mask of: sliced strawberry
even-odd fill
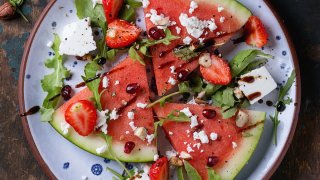
[[[150,180],[167,180],[169,176],[169,170],[168,159],[165,157],[163,157],[159,159],[151,166],[149,173]]]
[[[116,19],[123,4],[124,0],[104,0],[102,1],[105,13],[106,18],[108,23],[110,23],[114,20]]]
[[[245,33],[246,43],[249,45],[255,46],[260,48],[266,45],[268,41],[268,34],[262,22],[259,18],[255,16],[251,16],[246,24],[244,29]]]
[[[66,109],[65,114],[65,118],[66,122],[70,124],[80,135],[85,136],[89,135],[93,131],[97,120],[97,116],[96,109],[92,102],[87,100],[81,100],[72,104]]]
[[[128,46],[133,43],[137,40],[141,32],[141,29],[140,29],[134,25],[129,23],[128,22],[123,20],[117,19],[108,25],[108,28],[106,38],[106,42],[108,47],[113,48],[122,48]]]
[[[232,78],[231,72],[230,69],[228,62],[223,59],[213,55],[211,57],[210,55],[211,64],[210,62],[208,65],[206,61],[206,67],[202,65],[200,65],[200,71],[204,79],[211,83],[219,85],[225,85],[229,84]]]

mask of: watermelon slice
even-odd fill
[[[107,88],[102,92],[101,103],[104,108],[110,110],[117,109],[121,109],[121,113],[119,110],[119,118],[116,120],[110,120],[108,123],[108,135],[112,136],[112,146],[113,154],[118,157],[119,160],[126,162],[146,162],[153,161],[155,153],[157,155],[157,149],[155,139],[149,143],[147,140],[142,140],[138,137],[134,135],[133,130],[129,124],[130,121],[133,121],[136,127],[143,127],[147,129],[147,133],[150,135],[154,133],[153,118],[153,114],[151,109],[144,109],[137,107],[137,103],[149,103],[149,91],[145,67],[138,62],[134,62],[129,57],[114,68],[106,75],[108,78],[109,84]],[[58,132],[71,142],[83,149],[95,155],[111,159],[115,158],[107,151],[100,154],[97,152],[97,148],[103,147],[106,143],[105,139],[97,131],[87,136],[81,136],[70,127],[68,134],[64,134],[60,124],[65,123],[64,113],[69,105],[80,100],[92,98],[92,94],[90,90],[86,88],[77,94],[71,99],[60,107],[53,115],[53,119],[50,123]],[[135,95],[126,93],[126,86],[131,83],[139,83],[141,91]],[[124,147],[126,142],[131,141],[135,143],[135,147],[131,153],[129,154],[124,153]],[[127,115],[128,111],[134,111],[134,120],[130,120]],[[125,105],[124,100],[128,103]],[[119,84],[115,82],[119,80]]]
[[[150,4],[145,10],[145,14],[148,14],[153,9],[157,11],[158,15],[162,13],[165,17],[169,17],[171,22],[176,22],[176,25],[168,27],[174,35],[182,37],[179,39],[171,42],[170,46],[162,45],[157,45],[150,50],[153,57],[153,63],[155,74],[157,87],[159,97],[175,86],[173,83],[167,83],[170,77],[177,79],[173,73],[171,73],[170,67],[173,66],[178,70],[187,70],[191,72],[198,67],[198,62],[195,60],[187,62],[179,59],[172,54],[172,49],[179,45],[183,44],[183,39],[188,36],[192,38],[194,43],[197,40],[187,33],[187,31],[185,27],[181,25],[179,18],[180,14],[184,13],[188,15],[188,17],[194,16],[201,20],[209,20],[214,17],[217,29],[212,32],[208,30],[200,37],[207,39],[214,38],[217,44],[228,41],[232,36],[236,32],[246,23],[251,14],[251,12],[241,4],[234,0],[195,0],[198,6],[191,15],[189,12],[190,4],[191,0],[187,0],[183,1],[179,0],[149,0]],[[146,21],[147,30],[155,26],[147,16]],[[160,52],[167,52],[165,56],[159,57]],[[180,33],[177,33],[176,27],[177,28],[181,29]],[[223,17],[223,22],[219,21]],[[166,67],[162,67],[165,63]]]
[[[199,124],[203,124],[202,128],[197,131],[204,131],[210,139],[210,134],[215,133],[220,137],[215,140],[209,140],[209,143],[203,143],[198,139],[194,140],[193,134],[197,130],[191,128],[189,122],[181,123],[166,121],[163,126],[163,128],[176,151],[180,153],[184,151],[190,154],[192,158],[189,162],[199,173],[204,180],[208,179],[207,170],[208,157],[213,156],[217,157],[217,161],[212,168],[220,175],[222,179],[234,179],[234,178],[248,161],[253,153],[258,143],[263,130],[266,113],[246,110],[245,111],[249,116],[249,120],[245,127],[241,128],[238,128],[235,123],[235,118],[226,119],[222,119],[220,109],[210,106],[206,106],[183,104],[168,103],[163,107],[155,106],[154,109],[158,117],[165,117],[174,110],[181,110],[188,107],[191,113],[198,116],[197,120]],[[203,116],[203,109],[210,109],[216,111],[216,115],[213,119],[208,119]]]

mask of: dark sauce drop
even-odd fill
[[[260,104],[264,103],[263,102],[263,100],[261,99],[257,102]]]
[[[21,114],[20,113],[20,117],[22,117],[35,114],[39,112],[40,110],[40,106],[35,106],[31,108],[26,112]]]
[[[253,100],[261,96],[261,92],[257,92],[253,93],[247,96],[247,97],[249,100]]]
[[[92,82],[93,81],[99,78],[100,78],[101,74],[97,74],[96,76],[87,80],[76,85],[75,87],[78,88],[86,86],[86,83]]]
[[[255,80],[256,79],[252,76],[247,76],[242,78],[239,80],[247,83],[253,83]]]
[[[277,105],[276,109],[277,107],[277,111],[282,112],[286,109],[286,105],[282,102],[280,101]]]
[[[271,107],[272,105],[273,107],[273,102],[271,101],[266,101],[266,105]]]

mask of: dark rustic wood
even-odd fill
[[[300,61],[302,80],[302,103],[299,123],[297,129],[293,142],[285,158],[272,178],[273,179],[320,179],[320,81],[315,78],[320,77],[320,32],[319,28],[320,20],[320,0],[269,0],[275,7],[283,19],[295,44]],[[2,143],[0,147],[0,175],[1,179],[45,179],[47,178],[35,160],[29,149],[28,145],[23,134],[22,126],[18,115],[17,82],[22,53],[24,44],[35,22],[46,4],[50,0],[27,0],[23,9],[31,22],[27,23],[20,18],[9,21],[0,21],[0,109],[0,142]],[[0,4],[4,2],[4,0],[0,0]]]

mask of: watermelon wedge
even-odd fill
[[[154,109],[158,117],[166,117],[174,110],[181,110],[188,107],[192,115],[196,115],[198,123],[202,125],[191,128],[189,122],[183,123],[166,121],[163,126],[163,128],[175,150],[180,153],[184,151],[191,155],[192,159],[188,161],[199,173],[204,180],[208,179],[207,171],[208,157],[215,157],[215,161],[212,168],[220,175],[222,179],[234,179],[243,167],[248,161],[253,153],[259,141],[264,125],[264,121],[266,116],[266,112],[260,112],[244,110],[249,116],[249,120],[244,128],[238,128],[235,122],[235,118],[226,119],[222,119],[220,109],[210,106],[206,106],[183,104],[168,103],[163,107],[155,106]],[[194,132],[198,132],[200,131],[204,131],[208,137],[209,141],[208,143],[202,142],[202,140],[194,139]],[[208,110],[208,109],[216,111],[216,115],[214,118],[208,119],[203,115],[203,110]],[[211,133],[215,133],[215,140],[211,140],[210,138]]]
[[[108,135],[112,136],[112,146],[113,154],[120,160],[126,162],[146,162],[153,161],[155,153],[157,155],[157,149],[155,140],[149,142],[146,140],[142,140],[138,137],[134,135],[133,130],[129,124],[129,122],[133,121],[136,127],[142,127],[146,128],[148,134],[151,135],[154,133],[154,123],[152,109],[144,109],[137,107],[137,103],[149,103],[149,91],[145,67],[138,62],[134,62],[131,58],[127,58],[105,75],[108,79],[108,87],[103,90],[101,99],[101,103],[104,108],[111,110],[115,109],[119,110],[119,119],[108,121]],[[69,105],[80,100],[92,98],[92,92],[86,88],[60,107],[53,115],[53,119],[50,123],[59,133],[71,142],[83,149],[95,155],[111,159],[115,158],[107,151],[101,153],[97,153],[97,149],[103,147],[106,143],[105,139],[101,136],[99,132],[95,132],[87,136],[81,136],[71,127],[66,135],[64,133],[61,127],[65,120],[64,115],[66,110]],[[140,92],[136,93],[136,95],[128,94],[126,90],[127,85],[131,83],[138,83],[140,86]],[[124,151],[125,142],[131,141],[135,143],[135,147],[130,154],[126,154]],[[134,118],[132,121],[127,115],[129,111],[134,111]]]
[[[156,10],[158,15],[162,14],[166,17],[169,17],[170,21],[177,25],[169,26],[169,28],[174,35],[181,37],[180,39],[171,42],[170,46],[162,45],[157,45],[150,50],[153,58],[153,63],[155,74],[157,87],[159,96],[164,94],[174,86],[174,83],[167,83],[170,78],[178,79],[175,76],[171,71],[170,67],[172,66],[179,70],[187,70],[191,72],[198,67],[198,63],[195,59],[188,62],[179,59],[173,55],[172,50],[179,45],[183,44],[183,39],[188,36],[192,38],[193,42],[199,41],[197,39],[188,34],[187,29],[181,25],[179,18],[182,12],[190,17],[194,16],[201,20],[209,20],[214,17],[217,28],[211,32],[207,30],[202,34],[201,38],[208,39],[214,39],[217,44],[229,41],[233,34],[245,25],[251,15],[251,12],[236,0],[195,0],[198,6],[191,15],[189,12],[191,0],[187,0],[183,1],[179,0],[149,0],[150,4],[144,9],[145,14],[150,14],[150,10]],[[146,17],[146,21],[147,31],[151,28],[155,26],[150,18]],[[166,56],[159,57],[161,52],[166,52]],[[182,30],[177,33],[177,28]],[[223,17],[223,22],[219,21]],[[162,67],[165,63],[166,67]]]

